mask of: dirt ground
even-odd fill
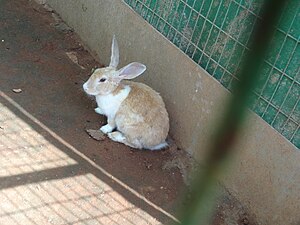
[[[135,150],[109,140],[97,141],[89,137],[85,131],[86,128],[96,129],[105,123],[105,118],[94,113],[95,101],[82,92],[82,85],[88,78],[93,68],[101,66],[84,47],[75,32],[64,24],[53,11],[28,0],[0,0],[0,173],[0,224],[121,224],[168,224],[176,222],[176,210],[182,207],[181,197],[186,188],[181,171],[175,166],[167,169],[163,166],[174,159],[180,149],[167,150],[154,152]],[[244,208],[229,195],[220,198],[212,225],[251,225],[255,224],[245,212]]]

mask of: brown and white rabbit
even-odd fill
[[[160,95],[147,85],[140,83],[122,80],[132,79],[140,75],[146,70],[146,66],[140,63],[136,62],[131,63],[117,71],[119,60],[119,51],[117,42],[114,35],[112,42],[111,53],[111,61],[108,67],[96,69],[88,80],[83,86],[84,91],[88,94],[96,97],[96,101],[98,106],[95,110],[96,113],[107,116],[107,124],[99,128],[102,132],[107,134],[110,139],[114,141],[123,143],[131,147],[141,149],[159,150],[167,146],[166,138],[169,130],[169,120],[165,105]]]

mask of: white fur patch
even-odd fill
[[[152,150],[160,150],[165,148],[168,147],[168,143],[166,142],[164,142],[155,146],[153,146],[147,149]]]
[[[101,95],[97,95],[96,97],[96,101],[99,108],[100,108],[104,115],[110,118],[115,118],[115,116],[121,104],[127,97],[130,92],[131,88],[129,86],[125,86],[119,93],[115,95],[111,94],[105,95],[106,96]]]
[[[117,142],[124,143],[126,142],[126,139],[122,133],[118,132],[111,132],[113,133],[108,133],[108,137],[112,140]]]
[[[115,128],[113,127],[108,124],[103,126],[99,129],[105,134],[112,132],[112,130]]]
[[[102,110],[100,110],[102,109],[98,107],[94,109],[97,114],[103,115],[104,114]]]

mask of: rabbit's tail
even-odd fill
[[[168,147],[168,143],[165,141],[155,146],[150,147],[147,149],[152,150],[161,150],[167,147]]]

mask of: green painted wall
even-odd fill
[[[126,0],[124,1],[160,32],[222,84],[226,88],[231,90],[239,79],[236,75],[243,55],[248,51],[249,39],[254,23],[260,17],[261,0]],[[290,0],[288,5],[283,9],[283,13],[274,35],[268,55],[262,68],[260,79],[253,93],[253,104],[249,107],[300,149],[300,49],[300,0]]]

